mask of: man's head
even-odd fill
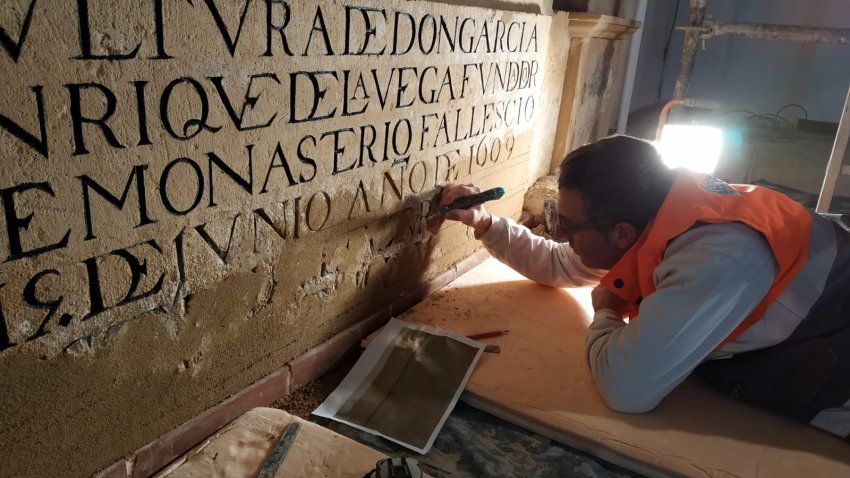
[[[560,168],[558,209],[559,217],[558,237],[567,240],[588,267],[606,269],[613,267],[637,240],[649,222],[655,217],[673,182],[674,174],[662,161],[657,149],[650,142],[627,136],[618,135],[605,138],[577,149],[567,155]]]

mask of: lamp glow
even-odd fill
[[[719,128],[707,126],[668,124],[664,125],[658,147],[664,162],[669,168],[685,168],[695,171],[709,174],[713,173],[718,164],[723,146],[723,133]]]

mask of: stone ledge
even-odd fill
[[[289,364],[292,379],[289,393],[296,391],[324,374],[356,344],[362,336],[366,335],[386,321],[386,309],[383,310],[333,336],[332,338],[292,360]]]
[[[567,20],[567,32],[570,37],[580,38],[621,39],[635,32],[642,24],[641,22],[604,14],[583,12],[560,12],[555,15],[563,15]]]
[[[280,397],[288,394],[291,387],[291,374],[288,364],[280,369],[244,389],[215,407],[211,408],[174,429],[135,452],[132,473],[132,478],[144,478],[152,475],[248,410],[261,406],[268,406]]]
[[[359,344],[362,338],[365,337],[388,321],[390,317],[400,314],[449,283],[476,265],[482,262],[490,256],[486,250],[480,250],[456,264],[452,268],[429,281],[410,291],[404,293],[386,307],[334,336],[330,339],[293,360],[289,363],[292,379],[290,393],[315,380],[326,372],[351,349]]]
[[[363,320],[337,334],[327,341],[301,355],[269,375],[156,439],[133,453],[95,474],[95,478],[145,478],[151,476],[244,413],[254,408],[269,405],[322,375],[340,358],[363,338],[386,322],[391,317],[405,311],[429,295],[443,287],[489,257],[489,253],[483,249],[476,252],[428,282],[400,296],[387,306]]]
[[[122,459],[95,475],[98,478],[129,478],[131,470],[132,464],[126,460]]]

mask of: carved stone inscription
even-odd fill
[[[424,222],[436,186],[447,181],[482,181],[498,173],[511,191],[523,188],[525,178],[515,166],[527,163],[540,89],[548,25],[535,16],[464,8],[440,8],[424,2],[237,0],[64,0],[14,0],[0,12],[0,61],[4,77],[0,89],[0,210],[0,351],[31,345],[47,355],[58,353],[122,320],[156,309],[179,317],[190,294],[234,273],[274,263],[284,263],[298,278],[300,296],[330,299],[326,282],[341,280],[337,271],[324,262],[305,264],[295,251],[317,248],[329,237],[366,236],[367,251],[354,253],[345,279],[368,291],[370,262],[435,239]],[[387,221],[400,221],[404,226],[386,234]]]

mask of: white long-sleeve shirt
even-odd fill
[[[739,352],[761,348],[778,343],[791,333],[800,320],[767,322],[768,327],[752,328],[717,352],[713,349],[744,320],[768,292],[778,268],[769,246],[759,233],[739,223],[705,225],[691,230],[672,241],[666,249],[662,263],[654,271],[655,292],[642,300],[639,316],[626,325],[613,310],[603,309],[596,312],[586,335],[586,358],[598,387],[607,404],[615,410],[638,413],[652,409],[705,359],[723,358]],[[494,216],[491,228],[479,238],[491,254],[528,278],[544,285],[563,287],[595,285],[607,271],[587,268],[568,244],[543,239],[511,220]]]

